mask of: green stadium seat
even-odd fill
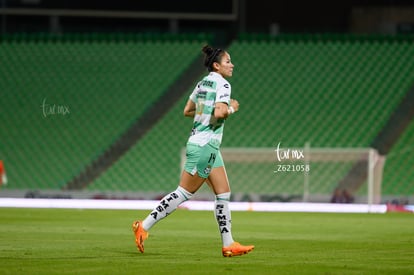
[[[0,153],[8,168],[11,189],[59,189],[99,155],[114,141],[171,85],[190,62],[200,54],[198,50],[209,37],[204,35],[184,35],[179,41],[170,36],[155,33],[138,35],[128,34],[113,34],[109,36],[95,33],[87,36],[74,34],[61,37],[22,35],[3,38],[0,44],[1,74],[0,85],[6,92],[3,101],[6,114],[13,114],[1,118],[8,130],[2,133]],[[242,34],[229,48],[235,66],[235,74],[231,81],[234,97],[241,102],[241,111],[227,123],[223,143],[223,147],[275,147],[279,141],[291,147],[302,147],[309,141],[312,147],[368,147],[376,136],[409,88],[414,84],[414,50],[412,38],[340,35],[282,35],[274,38],[263,34]],[[164,192],[176,186],[180,173],[180,150],[185,144],[192,122],[182,116],[182,109],[191,91],[189,90],[168,114],[111,167],[85,189],[92,191]],[[413,122],[392,150],[386,162],[383,184],[383,194],[413,194],[410,151],[413,143],[414,127]],[[260,175],[272,168],[257,165],[245,166],[228,163],[229,180],[237,182],[234,192],[262,192],[269,183],[252,187],[249,182],[260,182]],[[41,105],[44,98],[51,104],[67,104],[72,112],[69,116],[42,116]],[[274,192],[292,191],[300,185],[302,179],[283,177],[291,185],[273,184]],[[315,167],[315,171],[329,179],[329,172]],[[332,169],[340,169],[333,164]]]
[[[198,54],[194,49],[195,42],[201,46],[202,42],[189,39],[183,43],[180,37],[168,37],[158,34],[153,37],[117,34],[109,35],[94,34],[89,36],[80,34],[69,34],[58,38],[43,34],[37,35],[23,34],[4,38],[0,44],[0,58],[2,62],[2,75],[7,76],[1,78],[3,112],[2,118],[11,130],[2,130],[0,153],[8,168],[10,184],[6,188],[17,189],[59,189],[99,155],[126,130],[128,126],[144,112],[149,105],[156,101]],[[41,104],[46,99],[46,104],[65,105],[69,108],[71,114],[43,116]]]

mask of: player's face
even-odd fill
[[[230,56],[227,52],[225,52],[222,57],[220,63],[216,63],[218,64],[218,70],[217,72],[221,74],[224,78],[228,78],[232,76],[233,72],[234,65],[232,64]]]

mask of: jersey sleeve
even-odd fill
[[[226,81],[227,82],[220,83],[220,84],[217,90],[216,97],[216,102],[220,102],[225,103],[229,105],[230,104],[231,92],[231,85]]]
[[[196,102],[196,96],[198,91],[200,87],[200,83],[199,81],[191,94],[190,93],[189,99],[193,101],[195,104]]]

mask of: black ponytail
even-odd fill
[[[221,49],[217,48],[215,49],[208,45],[205,45],[202,49],[202,51],[204,54],[205,55],[204,60],[204,65],[208,70],[209,72],[213,71],[213,66],[212,66],[214,62],[220,62],[221,56],[224,51]]]

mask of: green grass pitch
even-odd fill
[[[0,274],[394,274],[414,274],[414,215],[405,213],[371,214],[276,213],[258,212],[232,212],[234,238],[244,244],[253,244],[257,247],[252,253],[239,257],[227,258],[221,257],[221,242],[213,213],[208,211],[198,211],[178,210],[151,230],[149,239],[145,243],[145,253],[141,254],[136,249],[131,228],[132,221],[137,218],[142,218],[150,211],[108,210],[30,209],[18,209],[0,208]]]

